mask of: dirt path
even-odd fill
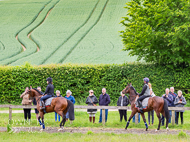
[[[182,130],[172,130],[166,131],[166,129],[163,129],[159,131],[155,132],[154,128],[147,131],[144,130],[146,129],[127,129],[129,130],[114,128],[83,128],[77,127],[79,128],[74,128],[66,127],[63,131],[59,131],[59,133],[63,133],[67,132],[72,133],[83,133],[83,134],[88,132],[91,131],[94,133],[107,133],[124,134],[128,134],[126,133],[135,134],[177,134]],[[38,131],[40,134],[40,127],[14,127],[12,128],[13,132],[17,133],[21,131],[25,131],[33,133],[37,133]],[[51,133],[57,133],[59,128],[57,127],[46,127],[46,130],[45,128],[44,132]],[[0,127],[0,132],[5,132],[7,128],[3,127]],[[189,135],[190,135],[190,130],[183,130]]]

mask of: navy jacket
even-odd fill
[[[54,96],[54,86],[50,83],[49,83],[46,88],[46,90],[44,94],[50,95]]]
[[[172,94],[173,99],[172,106],[175,107],[174,103],[175,99],[178,95],[175,93],[170,92],[171,96]]]
[[[168,94],[168,97],[164,96],[162,96],[165,100],[166,98],[167,104],[168,102],[168,107],[172,107],[173,99],[172,95],[170,94]],[[166,94],[165,93],[165,95],[166,95]]]
[[[102,106],[108,106],[108,105],[110,102],[110,97],[107,93],[103,95],[103,94],[100,95],[99,100],[99,105]]]

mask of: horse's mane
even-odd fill
[[[134,89],[135,94],[138,95],[138,94],[133,86],[131,85],[130,87],[133,91]]]
[[[41,92],[36,88],[31,88],[33,89],[39,93],[39,94],[43,95],[42,92]]]

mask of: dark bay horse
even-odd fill
[[[74,114],[74,106],[72,102],[68,100],[63,97],[57,97],[52,99],[51,106],[45,108],[45,110],[47,113],[54,112],[58,113],[62,118],[62,120],[60,124],[60,129],[57,131],[59,131],[63,130],[65,122],[66,122],[66,114],[69,109],[72,109]],[[38,90],[34,88],[35,89],[31,89],[28,91],[29,95],[29,99],[34,98],[36,99],[37,105],[37,110],[39,111],[40,115],[38,118],[39,124],[40,124],[42,128],[41,127],[41,132],[44,128],[45,130],[44,117],[45,114],[43,110],[40,110],[40,99],[42,96]],[[42,123],[40,119],[40,117],[42,119]]]
[[[146,109],[143,109],[144,112],[152,111],[153,110],[155,111],[159,121],[158,127],[156,131],[159,130],[160,130],[161,119],[160,112],[166,119],[166,129],[169,130],[168,126],[169,114],[168,105],[166,100],[161,97],[156,96],[154,97],[150,97],[148,101],[148,105]],[[122,93],[127,94],[125,93],[129,93],[129,99],[131,106],[131,112],[132,110],[131,116],[130,116],[126,125],[126,127],[126,129],[125,127],[126,130],[129,125],[130,121],[134,115],[138,112],[140,113],[140,111],[139,109],[135,107],[135,102],[137,98],[137,94],[134,88],[131,84],[128,84],[125,89],[123,89]],[[141,115],[145,124],[146,128],[146,132],[148,129],[148,125],[147,125],[144,113],[141,113]]]

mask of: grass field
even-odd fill
[[[165,134],[159,135],[153,135],[149,134],[145,135],[125,134],[103,133],[98,134],[92,133],[83,134],[79,133],[69,134],[71,133],[51,133],[53,134],[45,133],[34,133],[22,132],[18,134],[13,133],[11,134],[4,132],[5,133],[0,133],[0,141],[3,142],[30,142],[37,141],[44,142],[51,141],[55,142],[66,141],[72,142],[81,141],[79,142],[87,141],[98,142],[96,141],[107,142],[107,141],[114,142],[131,142],[129,141],[138,142],[147,142],[147,140],[157,142],[186,142],[190,141],[190,137],[189,136],[182,138],[178,136],[180,135],[163,135]]]
[[[0,18],[3,22],[0,23],[0,28],[1,32],[0,37],[0,65],[20,65],[27,61],[35,65],[55,63],[65,63],[70,62],[70,63],[109,64],[120,64],[126,62],[132,62],[136,60],[136,57],[129,57],[127,52],[122,51],[122,42],[118,32],[124,28],[118,23],[121,21],[121,17],[125,15],[126,11],[123,7],[125,6],[126,0],[69,0],[42,0],[38,1],[10,0],[8,1],[0,1]],[[26,50],[23,51],[21,44],[25,46]],[[14,39],[18,35],[18,40]],[[39,52],[37,49],[39,46]]]
[[[101,123],[98,123],[99,117],[99,112],[97,112],[96,117],[96,123],[94,124],[89,122],[89,120],[87,112],[79,111],[75,111],[75,119],[73,122],[73,124],[71,124],[67,122],[65,125],[67,127],[94,127],[101,128],[103,127]],[[24,122],[24,117],[22,113],[14,113],[12,114],[13,122],[13,127],[22,127],[39,126],[39,125],[35,117],[36,117],[34,113],[32,113],[32,119],[30,125],[28,122]],[[104,127],[105,128],[122,128],[124,129],[126,125],[126,122],[120,122],[119,119],[119,113],[116,111],[110,111],[108,115],[108,121]],[[173,125],[169,124],[169,128],[172,129],[190,130],[190,122],[189,118],[190,116],[190,112],[188,111],[187,110],[184,114],[184,123],[182,126],[181,124],[172,126]],[[48,127],[59,127],[59,122],[55,122],[54,115],[54,113],[50,113],[45,115],[45,125]],[[6,127],[8,123],[8,119],[9,115],[10,114],[0,113],[0,126],[2,127]],[[141,117],[141,120],[139,124],[137,125],[131,122],[130,121],[129,129],[132,128],[141,128],[145,129],[145,127],[144,123]],[[149,126],[149,129],[156,129],[158,124],[158,120],[155,114],[155,121],[154,125]],[[131,112],[129,110],[128,113],[127,117],[129,117]],[[147,113],[145,113],[147,121],[148,121]],[[161,129],[165,129],[165,126],[161,126]]]

